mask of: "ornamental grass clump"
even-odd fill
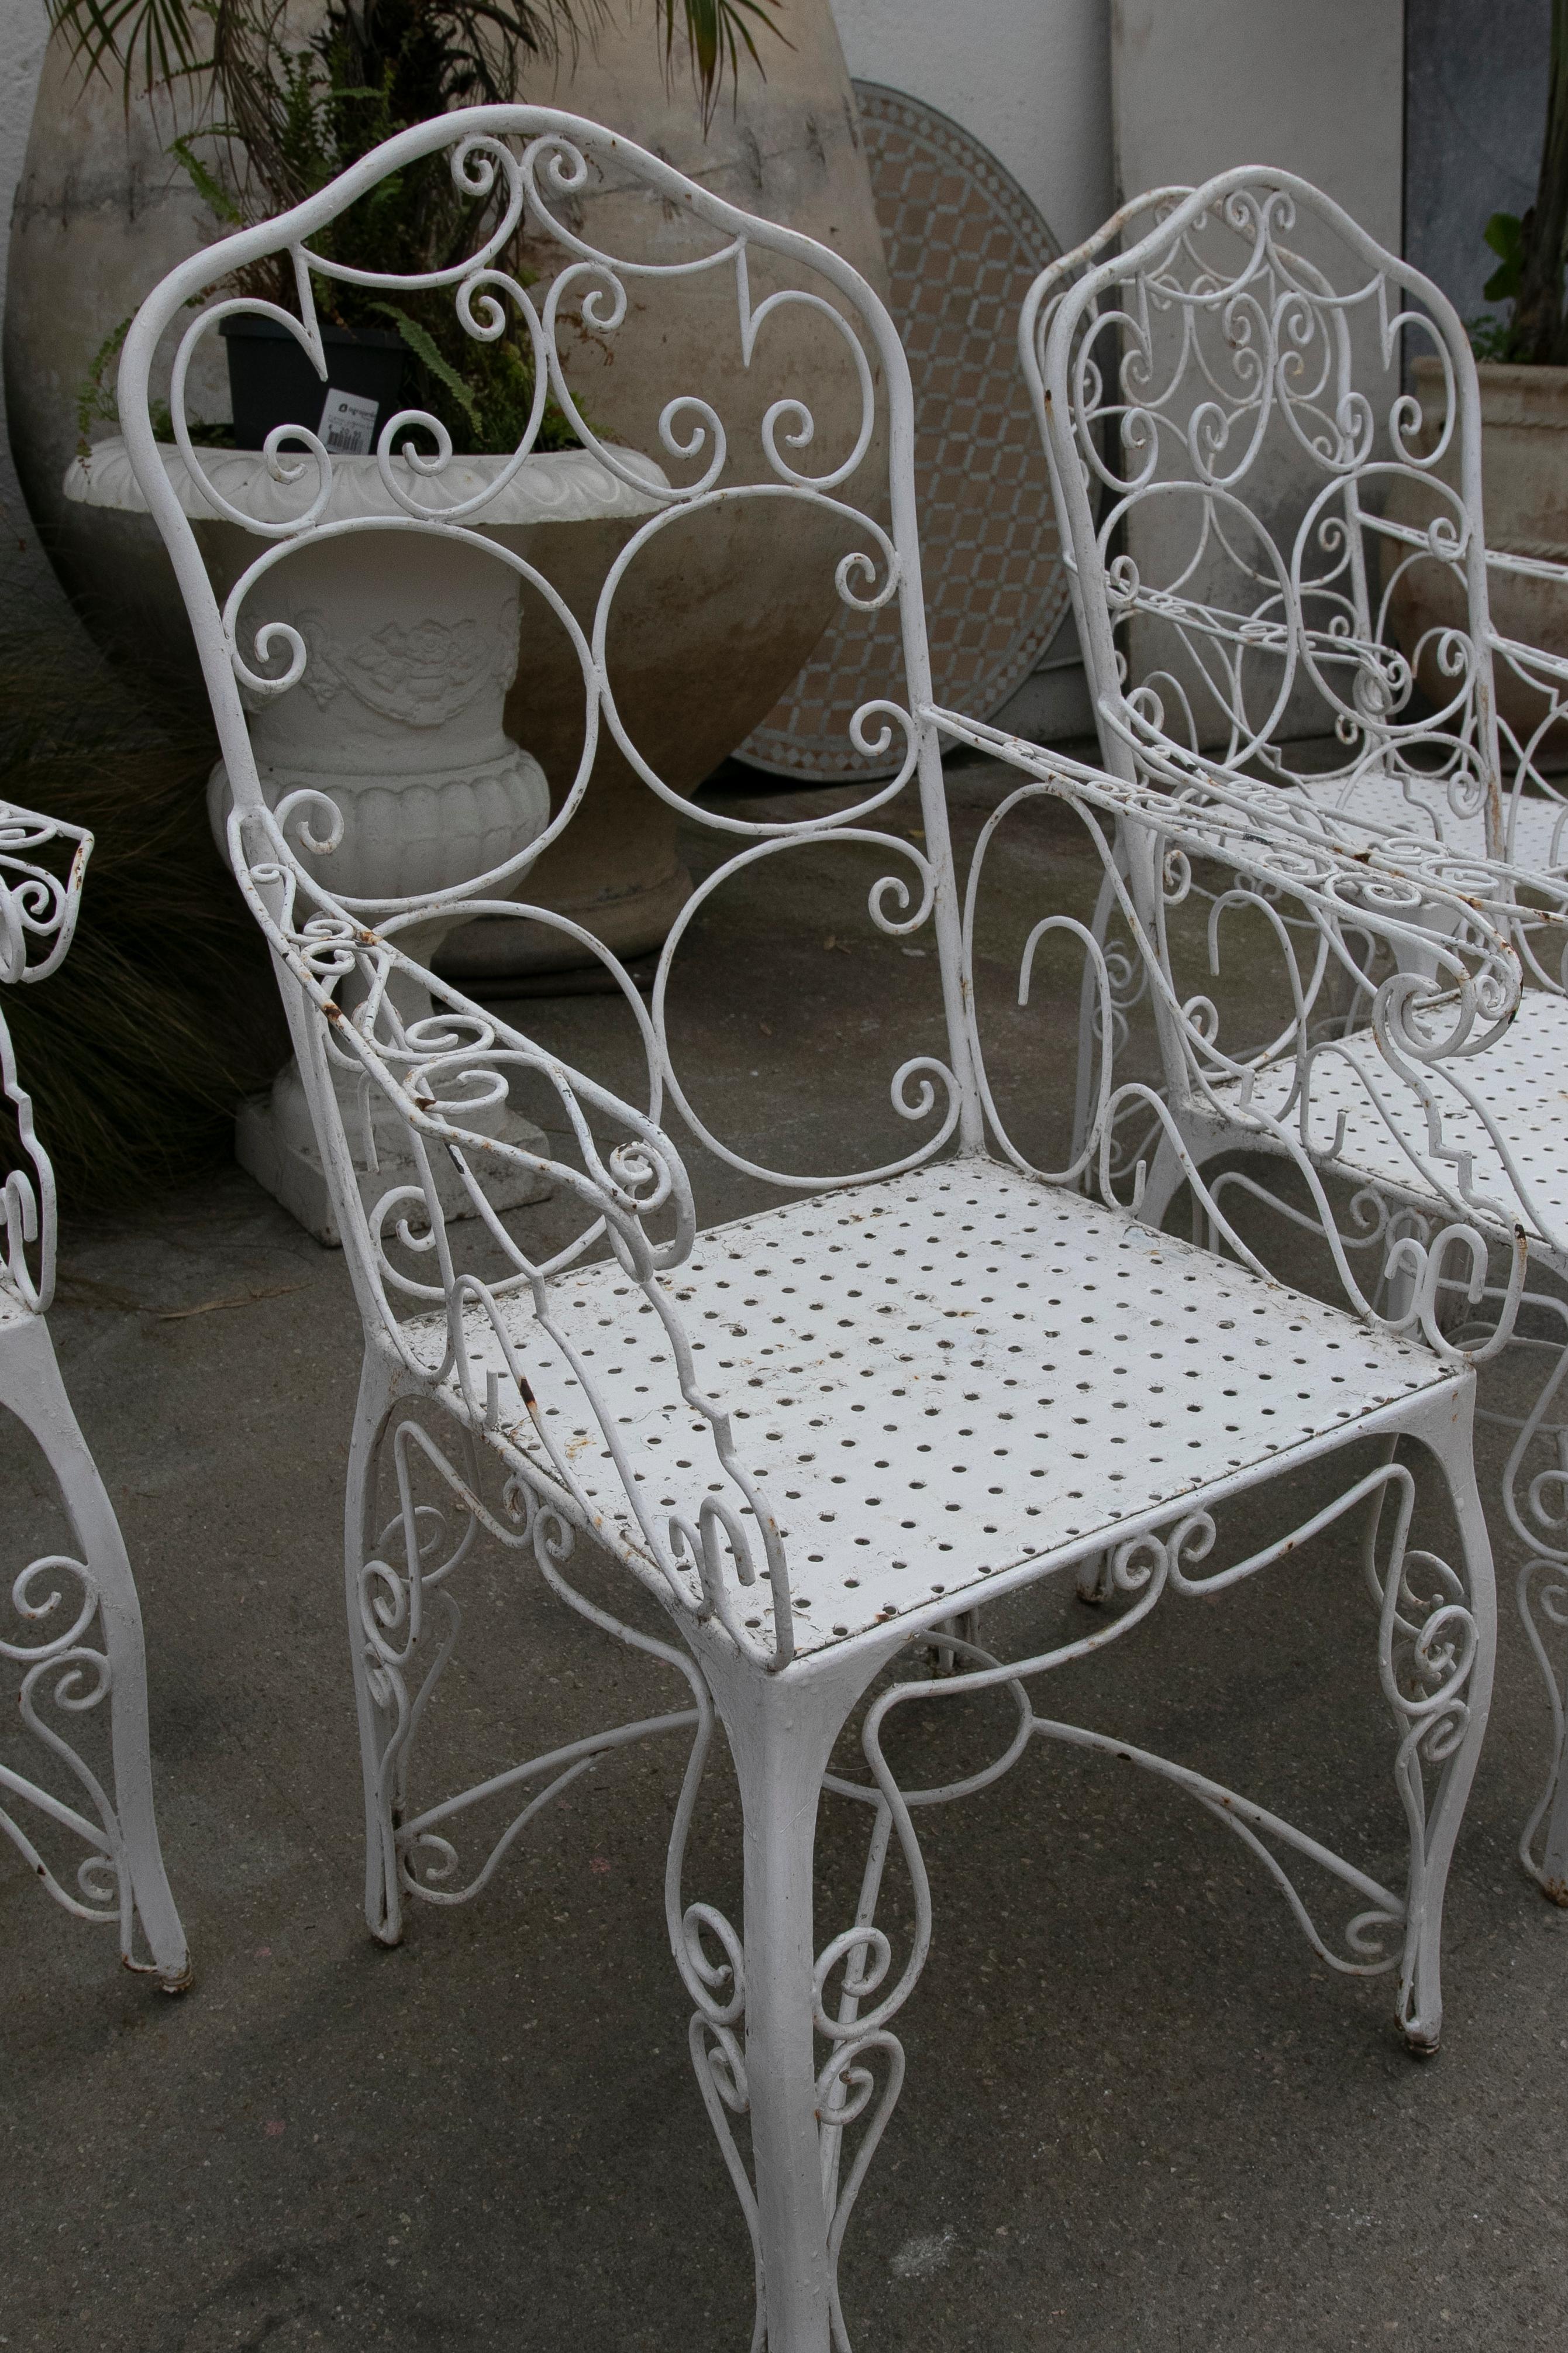
[[[95,837],[75,939],[63,965],[41,984],[6,987],[0,1004],[65,1207],[126,1205],[232,1157],[232,1118],[242,1098],[268,1082],[288,1050],[275,988],[257,926],[217,857],[202,801],[216,747],[209,729],[180,718],[172,697],[151,702],[86,647],[61,634],[0,626],[0,797],[89,828]],[[0,1165],[20,1165],[14,1118],[0,1103]]]

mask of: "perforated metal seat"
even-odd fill
[[[1487,856],[1487,833],[1483,815],[1456,816],[1443,783],[1361,773],[1350,785],[1338,778],[1321,784],[1306,778],[1294,787],[1328,810],[1346,812],[1374,826],[1423,833],[1478,860]],[[1543,870],[1560,868],[1568,850],[1568,813],[1559,802],[1522,794],[1510,803],[1507,814],[1510,855],[1522,867]]]
[[[1091,1535],[1215,1499],[1238,1473],[1455,1376],[1427,1352],[1079,1197],[980,1159],[940,1164],[891,1184],[795,1202],[705,1233],[668,1286],[680,1306],[705,1387],[738,1400],[732,1417],[746,1469],[764,1483],[801,1582],[794,1599],[797,1656],[909,1613],[948,1614],[982,1598],[977,1588]],[[689,1475],[708,1427],[681,1398],[668,1349],[648,1345],[649,1310],[638,1287],[610,1264],[561,1281],[551,1309],[618,1423]],[[639,1534],[583,1388],[552,1347],[530,1347],[531,1301],[511,1300],[505,1319],[552,1430],[618,1540],[636,1551]],[[526,1413],[505,1409],[494,1441],[549,1468]],[[475,1316],[468,1328],[476,1369],[506,1368],[489,1323]],[[445,1352],[445,1319],[430,1319],[425,1346],[434,1366]],[[753,1628],[772,1630],[766,1586],[759,1582]]]
[[[1409,1144],[1421,1148],[1430,1163],[1451,1167],[1470,1214],[1486,1217],[1505,1235],[1518,1217],[1559,1265],[1568,1262],[1563,1243],[1568,1233],[1568,1000],[1529,991],[1501,1039],[1453,1069],[1480,1110],[1468,1104],[1451,1082],[1438,1095],[1442,1138],[1440,1150],[1430,1145],[1424,1109],[1414,1090],[1384,1060],[1371,1031],[1357,1034],[1314,1063],[1309,1139],[1325,1153],[1332,1147],[1339,1120],[1344,1124],[1335,1159],[1344,1173],[1431,1203],[1435,1211],[1445,1207]],[[1294,1065],[1261,1070],[1251,1089],[1254,1104],[1288,1118],[1295,1078]],[[1484,1111],[1507,1143],[1511,1176],[1480,1113]]]

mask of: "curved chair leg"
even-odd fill
[[[1549,1901],[1568,1908],[1568,1773],[1564,1772],[1563,1710],[1549,1664],[1545,1668],[1555,1701],[1553,1754],[1544,1799],[1528,1825],[1521,1846],[1525,1866]],[[1530,1847],[1531,1840],[1543,1812],[1546,1816],[1546,1833],[1541,1865],[1534,1864]],[[1534,1631],[1529,1615],[1526,1579],[1521,1577],[1520,1607],[1528,1629]]]
[[[975,1608],[962,1612],[932,1628],[929,1639],[929,1652],[935,1673],[943,1675],[954,1672],[957,1663],[957,1656],[952,1640],[944,1640],[943,1636],[952,1636],[972,1646],[979,1644],[981,1633],[981,1610]]]
[[[1520,1425],[1503,1480],[1503,1509],[1513,1534],[1527,1548],[1517,1579],[1516,1599],[1521,1620],[1544,1683],[1551,1714],[1551,1762],[1542,1792],[1524,1826],[1518,1849],[1522,1866],[1549,1901],[1568,1907],[1568,1783],[1563,1691],[1548,1643],[1568,1620],[1568,1548],[1563,1542],[1562,1498],[1568,1490],[1568,1422],[1550,1419],[1568,1374],[1568,1346],[1554,1346],[1550,1371],[1529,1414]],[[1568,1324],[1568,1307],[1548,1296],[1535,1299],[1536,1307],[1551,1307]],[[1541,1861],[1535,1860],[1534,1842],[1543,1820],[1546,1826]],[[1545,1451],[1545,1468],[1534,1468],[1541,1461],[1537,1446]]]
[[[367,1603],[361,1575],[375,1546],[376,1478],[381,1445],[393,1399],[392,1370],[376,1350],[366,1349],[352,1434],[345,1493],[344,1548],[345,1601],[359,1731],[365,1821],[364,1916],[372,1934],[384,1944],[396,1945],[402,1935],[402,1905],[397,1872],[395,1778],[388,1771],[388,1748],[400,1728],[395,1694],[388,1693],[368,1650],[363,1615]]]
[[[775,1684],[754,1693],[762,1703],[736,1754],[745,1825],[744,1948],[746,1966],[745,2059],[758,2215],[760,2264],[767,2353],[829,2353],[833,2295],[818,2132],[813,2007],[814,1948],[813,1877],[816,1827],[821,1779],[839,1722],[816,1725],[814,1739]]]
[[[1417,2056],[1436,2052],[1442,2020],[1440,1956],[1443,1911],[1449,1866],[1486,1730],[1496,1658],[1497,1614],[1492,1555],[1468,1445],[1469,1416],[1462,1423],[1428,1433],[1426,1442],[1446,1480],[1459,1536],[1462,1595],[1441,1590],[1429,1598],[1432,1610],[1421,1630],[1436,1655],[1450,1644],[1461,1652],[1468,1639],[1474,1645],[1469,1671],[1460,1689],[1424,1718],[1396,1717],[1403,1731],[1395,1770],[1410,1831],[1410,1879],[1398,2018],[1409,2049]],[[1440,1767],[1436,1791],[1428,1803],[1423,1774],[1424,1764]],[[1385,1688],[1389,1682],[1385,1645],[1379,1647]]]
[[[45,1321],[30,1315],[0,1332],[0,1400],[34,1435],[55,1477],[96,1598],[108,1670],[102,1683],[109,1702],[113,1799],[98,1798],[106,1810],[105,1832],[119,1849],[112,1859],[130,1884],[121,1889],[121,1957],[127,1966],[156,1974],[167,1992],[182,1992],[192,1980],[185,1936],[168,1883],[156,1827],[151,1767],[144,1641],[141,1614],[131,1566],[116,1515],[67,1395]],[[152,1962],[138,1961],[132,1950],[132,1926],[139,1916]],[[48,1737],[87,1786],[90,1778],[71,1750],[52,1733]],[[60,1655],[63,1665],[82,1655],[74,1646]]]
[[[1115,1588],[1113,1569],[1114,1555],[1110,1550],[1086,1555],[1077,1570],[1075,1588],[1077,1599],[1087,1606],[1099,1607],[1114,1598]]]
[[[836,2275],[839,2244],[865,2168],[902,2081],[902,2053],[890,2033],[847,2027],[825,2066],[819,2066],[814,1910],[814,1854],[818,1803],[835,1738],[875,1668],[860,1662],[849,1674],[800,1682],[743,1669],[710,1677],[728,1736],[741,1788],[744,1830],[744,1937],[730,1944],[742,1960],[743,1984],[727,2016],[743,2027],[743,2063],[730,2033],[716,2038],[723,2050],[703,2051],[700,2011],[692,2025],[699,2073],[720,2071],[728,2085],[721,2106],[706,2081],[703,2093],[754,2237],[760,2300],[752,2353],[849,2353],[837,2303]],[[871,2055],[883,2055],[891,2070],[844,2189],[838,2189],[838,2147],[844,2123],[863,2113],[864,2097],[847,2107],[839,2088],[853,2067],[859,2082]],[[753,2192],[724,2119],[723,2107],[749,2116]]]

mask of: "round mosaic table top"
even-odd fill
[[[992,717],[1037,663],[1067,609],[1068,595],[1042,448],[1016,350],[1016,322],[1030,282],[1060,249],[1036,205],[991,154],[954,121],[922,102],[874,83],[854,85],[890,280],[890,307],[909,356],[915,393],[915,461],[934,699],[982,720]],[[873,696],[902,692],[896,607],[869,621],[847,612],[836,617],[786,695],[739,749],[737,757],[771,774],[825,779],[888,773],[889,768],[856,754],[847,734],[854,711]]]

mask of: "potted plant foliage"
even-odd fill
[[[1486,301],[1504,307],[1468,322],[1479,379],[1482,427],[1483,505],[1488,545],[1491,549],[1568,566],[1568,320],[1564,305],[1564,276],[1568,255],[1568,0],[1552,0],[1547,111],[1535,202],[1521,218],[1498,212],[1486,225],[1485,240],[1499,264],[1484,288]],[[1503,637],[1568,658],[1568,582],[1492,569],[1488,575],[1492,621]],[[1495,663],[1500,716],[1521,746],[1529,744],[1551,713],[1547,697],[1504,656]],[[1395,613],[1402,642],[1412,648],[1435,627],[1459,617],[1457,587],[1446,598],[1435,566],[1424,566],[1413,609]],[[1426,415],[1426,447],[1433,448],[1446,408],[1441,362],[1424,355],[1414,362],[1415,385]],[[1568,728],[1554,722],[1534,746],[1536,763],[1559,768],[1568,761]],[[1458,449],[1451,447],[1437,469],[1453,486],[1458,483]]]
[[[286,0],[52,0],[52,14],[89,73],[118,73],[127,102],[137,81],[201,91],[196,116],[168,150],[205,205],[225,227],[241,227],[300,203],[397,131],[462,104],[497,101],[515,90],[525,60],[552,61],[599,30],[605,0],[327,0],[313,30],[301,39]],[[466,335],[449,298],[385,300],[350,283],[318,281],[330,381],[324,386],[297,341],[277,322],[240,314],[225,322],[235,447],[256,449],[277,424],[307,425],[344,455],[369,451],[385,417],[407,405],[437,417],[458,449],[474,454],[510,451],[521,437],[533,397],[531,352],[514,332],[485,343]],[[357,269],[384,268],[388,254],[413,274],[443,270],[483,241],[487,204],[456,189],[441,157],[389,182],[332,227],[325,257]],[[679,16],[705,122],[727,77],[737,80],[742,50],[759,62],[750,19],[766,23],[780,0],[654,0],[667,71],[671,67]],[[81,404],[81,432],[114,415],[109,380],[128,321],[118,323],[95,357]],[[236,289],[293,308],[292,272],[282,263],[243,274]],[[551,402],[535,446],[543,450],[574,446],[574,435]]]

